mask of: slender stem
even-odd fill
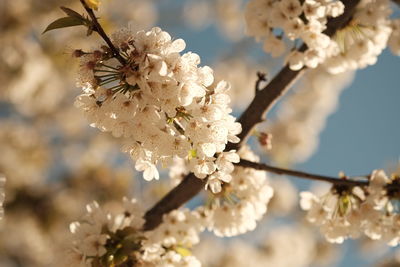
[[[118,73],[112,73],[114,74],[109,74],[97,76],[95,77],[101,78],[114,77],[118,77],[121,75]]]
[[[112,87],[111,87],[107,89],[113,90],[114,89],[118,89],[118,90],[123,88],[123,85],[117,84],[119,85],[116,85]]]
[[[99,84],[101,86],[114,81],[119,80],[118,78],[112,77],[101,81]]]
[[[129,58],[130,57],[128,53],[126,51],[122,51],[122,55],[126,57],[127,58]]]
[[[343,178],[339,178],[315,174],[294,170],[276,167],[261,163],[254,162],[242,159],[234,165],[248,168],[252,168],[258,170],[262,170],[274,173],[280,175],[286,175],[303,179],[306,179],[331,183],[337,185],[343,185],[352,187],[357,186],[368,186],[370,176],[368,175],[349,177]],[[393,180],[392,183],[386,184],[386,189],[398,192],[400,191],[400,185],[399,180]],[[358,178],[364,178],[368,180],[355,180]]]
[[[279,99],[283,95],[289,90],[291,86],[302,74],[305,70],[305,68],[298,71],[292,71],[287,64],[263,89],[258,92],[251,103],[238,120],[242,126],[242,132],[238,135],[240,142],[236,144],[229,143],[226,147],[225,151],[233,150],[239,150],[246,141],[255,125],[263,121],[267,113]],[[143,230],[151,230],[157,227],[162,221],[162,216],[167,213],[181,206],[201,191],[204,186],[205,179],[202,180],[195,177],[192,172],[184,178],[180,184],[173,189],[163,198],[154,205],[151,209],[147,211],[144,217],[146,221]],[[355,11],[356,7],[361,0],[341,0],[345,6],[345,12],[340,16],[328,20],[327,27],[324,33],[329,36],[333,36],[336,31],[347,25]],[[300,49],[302,52],[308,48],[304,45]]]
[[[113,53],[116,59],[123,65],[127,64],[126,63],[125,59],[121,56],[118,50],[113,44],[98,21],[92,9],[86,4],[85,0],[80,0],[81,3],[92,20],[93,25],[94,23],[95,28],[94,30],[100,35],[107,44]]]
[[[175,127],[178,131],[180,134],[184,135],[185,131],[184,129],[179,122],[175,119],[174,118],[173,123]]]
[[[112,69],[116,71],[119,71],[117,68],[107,65],[103,63],[101,63],[101,67],[102,66]]]
[[[119,74],[119,72],[107,70],[98,69],[94,69],[94,72],[104,72],[116,74]]]
[[[344,179],[326,176],[309,173],[300,171],[282,168],[276,167],[261,163],[254,162],[243,159],[241,159],[240,162],[235,164],[235,165],[248,168],[252,168],[258,170],[262,170],[274,173],[280,175],[287,175],[300,178],[305,179],[328,182],[334,184],[346,185],[351,186],[366,186],[370,183],[368,181],[354,180],[356,177]],[[357,178],[363,177],[367,179],[367,176],[357,176]]]
[[[115,80],[119,79],[119,76],[110,76],[106,77],[101,77],[99,78],[103,80],[100,82],[103,82],[111,80]]]

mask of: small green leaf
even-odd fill
[[[85,20],[85,18],[77,12],[69,8],[65,7],[61,6],[63,7],[60,7],[64,13],[70,17],[74,17],[82,20]]]
[[[68,27],[76,26],[81,25],[85,25],[84,21],[80,19],[73,17],[64,17],[59,19],[58,19],[53,22],[47,26],[47,27],[42,34],[43,34],[51,30]]]

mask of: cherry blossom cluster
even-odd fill
[[[400,185],[400,177],[394,174],[392,178],[387,177],[387,176],[383,170],[376,170],[371,175],[369,188],[368,186],[366,198],[361,207],[361,212],[365,219],[362,225],[365,235],[374,240],[383,240],[391,246],[397,246],[400,242],[400,217],[398,204],[399,198],[398,190],[390,188],[390,185]]]
[[[147,248],[145,258],[149,261],[154,262],[156,266],[201,266],[201,263],[192,255],[190,250],[192,247],[200,242],[199,234],[204,230],[204,220],[197,211],[191,211],[187,209],[175,210],[168,214],[163,216],[163,223],[152,231],[146,233],[146,240],[143,246]]]
[[[341,243],[348,238],[355,238],[363,234],[374,240],[383,240],[391,246],[397,246],[400,241],[400,223],[397,204],[399,197],[395,190],[390,190],[390,185],[395,185],[399,184],[399,178],[389,179],[383,170],[374,170],[370,176],[369,181],[369,185],[365,188],[358,187],[349,188],[348,186],[334,185],[330,191],[321,197],[316,196],[310,192],[300,192],[301,199],[300,202],[302,209],[307,211],[307,220],[311,223],[319,226],[321,231],[329,242],[336,243]]]
[[[250,168],[245,168],[237,166],[231,174],[233,179],[229,184],[224,184],[220,193],[212,196],[209,206],[200,208],[199,212],[203,214],[206,218],[206,223],[208,230],[213,232],[218,236],[235,236],[255,229],[258,221],[263,217],[267,210],[267,205],[273,195],[273,190],[267,181],[266,173],[262,171],[258,171]],[[239,151],[240,156],[245,159],[257,162],[259,159],[249,148],[245,147]]]
[[[164,216],[164,222],[153,232],[145,232],[141,230],[144,222],[142,218],[143,214],[136,200],[124,198],[122,211],[115,215],[105,212],[95,201],[91,204],[87,205],[87,214],[81,221],[72,223],[70,227],[73,236],[72,241],[73,246],[68,252],[66,258],[65,266],[121,266],[125,264],[132,266],[201,266],[200,262],[193,256],[191,256],[190,247],[199,242],[198,233],[203,229],[197,221],[197,213],[186,210],[176,210],[170,214]]]
[[[304,67],[314,68],[323,63],[328,70],[334,74],[365,67],[376,63],[377,57],[387,45],[391,30],[389,16],[391,12],[389,0],[364,0],[358,5],[355,13],[346,27],[339,29],[332,38],[325,34],[328,19],[343,14],[344,6],[341,1],[307,0],[303,1],[295,0],[251,0],[248,5],[246,11],[247,33],[259,40],[264,39],[264,51],[275,57],[281,56],[286,50],[284,36],[290,41],[295,41],[287,59],[291,70],[298,70]],[[306,51],[300,51],[296,45],[300,39],[307,47]]]
[[[307,210],[308,212],[306,217],[309,222],[318,226],[328,242],[337,243],[341,243],[349,237],[355,238],[359,236],[359,224],[361,217],[359,210],[362,201],[359,195],[362,190],[358,187],[351,189],[338,187],[334,187],[329,192],[320,197],[315,196],[312,192],[300,192],[300,205],[303,210]]]
[[[72,233],[72,243],[73,247],[67,253],[65,266],[89,266],[104,265],[113,263],[116,264],[124,260],[129,254],[130,257],[139,258],[139,255],[131,256],[134,254],[139,254],[139,250],[143,238],[143,234],[140,230],[143,224],[142,215],[135,200],[123,199],[124,212],[115,216],[110,215],[100,207],[96,201],[86,206],[87,212],[86,216],[79,222],[72,222],[69,229]],[[124,251],[124,247],[131,248],[131,251]]]
[[[190,160],[190,169],[197,177],[202,179],[210,175],[222,181],[229,182],[232,162],[238,162],[234,151],[227,152],[230,156],[222,152],[228,142],[239,142],[237,135],[241,130],[241,126],[230,114],[232,110],[228,106],[230,99],[227,93],[229,86],[224,80],[211,87],[214,81],[212,69],[208,67],[198,67],[200,60],[198,55],[190,52],[180,55],[181,51],[185,48],[185,43],[182,39],[172,40],[170,35],[159,28],[154,28],[147,32],[143,31],[135,32],[129,28],[125,28],[113,34],[113,41],[126,63],[117,62],[109,48],[103,47],[92,52],[74,51],[81,59],[78,85],[83,87],[84,93],[77,98],[75,105],[83,110],[91,124],[103,131],[110,132],[116,137],[125,137],[124,150],[129,153],[136,162],[136,169],[144,172],[144,180],[159,179],[159,174],[156,165],[161,164],[164,168],[170,165],[174,156]],[[217,186],[210,189],[218,193]]]
[[[377,58],[386,47],[392,30],[389,15],[391,14],[390,1],[386,0],[363,0],[358,6],[352,20],[347,26],[336,33],[326,50],[324,66],[330,72],[334,74],[340,73],[349,70],[354,70],[367,67],[369,65],[373,65],[377,62]]]
[[[210,195],[206,205],[198,207],[196,210],[201,218],[201,224],[216,235],[221,237],[225,236],[229,237],[239,235],[255,229],[257,222],[264,216],[267,211],[267,206],[273,195],[274,190],[268,183],[265,171],[258,171],[251,168],[245,168],[231,165],[233,171],[229,170],[231,178],[230,183],[225,182],[221,184],[218,177],[209,176],[207,183],[213,188],[217,187],[219,193]],[[181,159],[175,159],[169,174],[172,180],[177,184],[189,171],[186,162]],[[241,158],[257,162],[259,161],[259,157],[254,154],[248,147],[243,147],[238,153]],[[230,157],[237,154],[225,152],[222,157]]]
[[[323,1],[307,0],[303,1],[295,0],[252,0],[247,4],[245,16],[247,25],[247,32],[250,36],[254,36],[258,40],[263,39],[264,43],[263,47],[265,52],[269,53],[274,57],[280,57],[286,50],[283,36],[294,42],[297,39],[301,39],[309,48],[305,54],[293,53],[290,58],[290,64],[292,69],[299,69],[304,65],[311,67],[315,67],[319,64],[322,57],[321,53],[330,45],[330,38],[322,32],[326,29],[327,18],[332,17],[336,17],[342,14],[344,10],[344,5],[339,1]]]

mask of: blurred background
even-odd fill
[[[84,27],[74,27],[42,34],[47,25],[64,14],[58,6],[66,6],[83,13],[78,1],[56,0],[0,0],[0,172],[7,177],[5,215],[0,227],[0,266],[56,266],[55,261],[68,245],[68,225],[82,216],[86,204],[94,200],[111,209],[119,205],[124,195],[139,198],[145,207],[150,207],[172,187],[168,179],[148,184],[135,171],[129,156],[120,151],[120,141],[89,126],[82,115],[73,105],[74,99],[81,92],[75,85],[77,62],[72,56],[73,49],[90,49],[103,43],[95,34],[87,38]],[[335,176],[342,170],[348,175],[366,175],[374,169],[383,168],[391,172],[400,172],[400,134],[400,84],[398,80],[400,59],[385,50],[375,65],[359,71],[334,76],[318,69],[309,71],[272,111],[266,122],[256,128],[273,135],[272,148],[259,145],[254,137],[250,142],[264,162],[321,174]],[[247,0],[103,0],[97,16],[107,32],[129,25],[139,30],[159,26],[176,38],[185,39],[187,46],[186,51],[193,51],[201,56],[202,64],[213,67],[216,80],[227,79],[232,85],[232,104],[238,117],[253,97],[257,71],[266,72],[270,79],[283,66],[283,59],[273,59],[263,53],[261,45],[245,35],[243,12]],[[293,178],[269,175],[275,194],[268,213],[255,231],[236,238],[218,239],[206,234],[194,253],[208,266],[400,266],[400,252],[383,244],[364,239],[346,242],[342,245],[331,245],[322,238],[317,230],[306,223],[298,206],[297,193],[310,187],[319,189],[325,185],[316,185]],[[260,254],[265,261],[260,265],[252,264],[251,259],[259,259]]]

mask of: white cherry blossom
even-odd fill
[[[232,168],[217,167],[215,155],[223,152],[227,143],[240,141],[236,135],[240,133],[241,127],[230,114],[233,110],[229,107],[230,99],[228,95],[229,84],[223,81],[214,84],[213,70],[207,66],[199,67],[200,59],[198,55],[193,53],[179,54],[185,47],[185,43],[182,39],[172,40],[170,35],[159,28],[154,28],[147,32],[143,31],[135,32],[129,29],[122,29],[113,35],[114,41],[124,56],[126,65],[118,65],[111,59],[108,50],[98,50],[82,54],[81,59],[81,73],[79,85],[84,87],[84,94],[79,96],[74,104],[84,112],[91,124],[103,131],[110,132],[116,137],[124,137],[124,151],[128,152],[136,162],[135,167],[138,171],[143,171],[144,180],[159,179],[158,164],[168,168],[174,156],[190,160],[191,171],[198,177],[202,179],[218,170],[214,177],[219,177],[226,182]]]

